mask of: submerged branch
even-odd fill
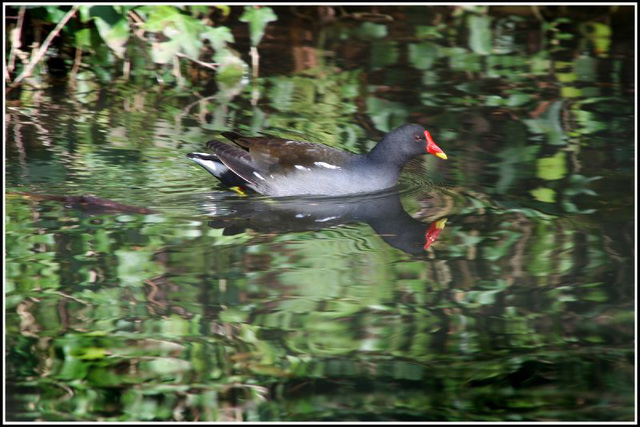
[[[125,212],[145,214],[151,214],[155,212],[149,208],[121,204],[111,200],[88,195],[76,196],[60,196],[29,193],[17,192],[6,193],[6,197],[22,197],[34,200],[49,200],[61,202],[74,207],[85,210],[92,211],[99,213],[110,212]]]

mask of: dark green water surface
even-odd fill
[[[62,82],[40,91],[26,88],[6,107],[5,288],[7,419],[57,421],[350,421],[632,421],[635,409],[634,61],[633,30],[602,21],[538,21],[534,16],[488,15],[461,11],[443,21],[427,7],[396,8],[387,19],[341,20],[317,28],[292,18],[271,23],[261,50],[261,77],[191,97],[171,88],[140,88],[119,83],[105,88],[87,79],[72,90]],[[396,192],[335,200],[275,200],[231,193],[185,156],[226,130],[273,134],[321,142],[355,152],[365,152],[388,131],[408,121],[427,127],[450,159],[423,158],[408,165]],[[446,222],[425,250],[424,239],[432,224]],[[239,52],[247,41],[238,35]]]

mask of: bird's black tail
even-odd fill
[[[185,155],[217,178],[225,185],[232,187],[246,187],[246,181],[240,177],[223,164],[215,154],[199,153],[189,153]]]

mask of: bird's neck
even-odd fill
[[[388,140],[388,137],[386,137],[378,143],[366,156],[369,160],[369,161],[395,167],[399,170],[410,160],[410,157],[402,156],[402,152],[397,150],[392,141]]]

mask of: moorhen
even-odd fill
[[[320,144],[286,139],[272,136],[246,137],[233,132],[222,132],[224,136],[237,145],[232,145],[216,140],[208,141],[207,146],[215,154],[191,153],[187,156],[216,177],[224,184],[233,187],[248,188],[269,196],[325,195],[333,196],[380,191],[395,186],[405,164],[418,155],[429,153],[446,160],[446,155],[434,142],[429,132],[419,125],[406,124],[390,132],[368,154],[354,154]]]

